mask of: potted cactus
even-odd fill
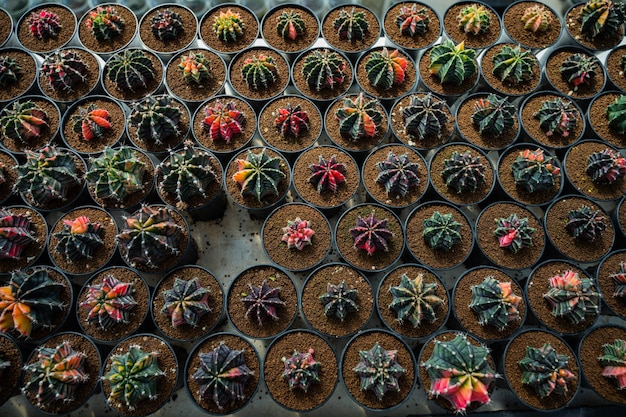
[[[354,62],[360,53],[368,49],[377,42],[381,33],[381,25],[379,19],[373,11],[361,5],[344,5],[340,4],[330,9],[325,15],[322,20],[321,29],[322,35],[331,48],[338,50],[344,53]]]
[[[512,97],[527,95],[537,90],[541,83],[541,67],[535,54],[530,50],[523,48],[518,44],[506,43],[499,43],[489,48],[484,54],[481,59],[481,72],[488,85],[499,93]]]
[[[217,4],[206,12],[200,20],[198,33],[202,41],[213,51],[221,55],[224,59],[229,60],[238,52],[252,45],[256,39],[259,32],[259,23],[255,14],[247,7],[233,3]]]
[[[434,9],[430,6],[422,2],[416,1],[408,1],[390,5],[386,11],[382,20],[384,34],[393,44],[404,49],[415,59],[419,50],[426,48],[432,44],[440,37],[442,29],[440,18]]]
[[[546,78],[553,89],[576,100],[588,101],[603,90],[606,82],[606,76],[604,67],[598,58],[585,49],[571,46],[564,46],[552,50],[546,60],[545,65],[545,72]]]
[[[622,111],[626,105],[626,96],[622,92],[614,91],[605,91],[592,99],[586,114],[586,118],[593,133],[604,142],[608,142],[611,145],[618,148],[623,148],[625,143],[626,121],[626,114]]]
[[[626,282],[626,263],[625,252],[623,249],[614,251],[607,255],[598,266],[596,274],[597,279],[598,289],[601,294],[605,304],[610,312],[622,318],[626,317],[626,303],[624,303],[626,295],[626,289],[624,286]]]
[[[523,46],[535,50],[546,49],[558,42],[562,33],[563,25],[560,16],[548,5],[542,2],[531,0],[525,0],[510,4],[503,13],[502,20],[505,32],[510,39]]]
[[[18,97],[33,94],[37,78],[40,58],[27,51],[18,48],[10,47],[2,47],[0,50],[0,85],[2,88],[0,91],[0,102],[5,103]],[[5,27],[0,24],[4,29]]]
[[[103,72],[102,82],[105,92],[113,98],[128,102],[138,100],[153,94],[161,85],[164,71],[162,62],[157,55],[149,51],[137,48],[128,48],[114,54],[106,61]]]
[[[23,358],[19,347],[12,337],[7,334],[2,333],[0,336],[0,360],[0,377],[2,377],[3,383],[3,388],[0,394],[0,407],[8,400],[16,393],[21,377],[21,373],[23,365]]]
[[[465,43],[466,47],[479,49],[488,47],[495,43],[500,37],[502,30],[502,25],[500,19],[500,15],[490,6],[486,2],[478,1],[463,1],[453,4],[446,10],[443,16],[443,25],[445,32],[450,39],[456,43]]]
[[[86,11],[80,20],[78,31],[78,38],[81,44],[87,49],[99,55],[105,59],[109,58],[113,54],[127,48],[136,35],[138,29],[137,18],[132,10],[123,4],[117,4],[112,2],[97,5]]]
[[[17,205],[0,208],[0,252],[0,269],[4,272],[9,272],[15,270],[23,269],[35,263],[44,251],[47,240],[47,226],[46,219],[36,210],[31,207]]]
[[[57,136],[61,119],[61,114],[58,106],[51,100],[42,96],[25,96],[16,99],[5,106],[0,113],[0,138],[4,147],[14,153],[23,154],[25,150],[32,150],[39,149],[54,140]]]
[[[589,50],[607,50],[611,49],[619,44],[623,38],[625,17],[626,10],[623,3],[619,1],[601,0],[590,0],[586,2],[573,5],[565,12],[564,19],[568,24],[566,25],[567,31],[571,39],[581,46]]]
[[[286,5],[278,4],[266,12],[261,22],[261,34],[266,43],[277,51],[285,55],[291,61],[301,52],[310,48],[318,40],[318,36],[320,32],[320,24],[318,19],[311,9],[303,5],[297,4],[290,4]]]
[[[604,64],[610,83],[622,92],[626,91],[626,77],[624,77],[624,66],[622,62],[623,57],[626,55],[626,46],[620,46],[612,49],[606,57]]]
[[[451,40],[446,40],[441,43],[434,45],[428,48],[421,57],[418,64],[419,68],[419,76],[422,83],[427,90],[436,94],[442,95],[448,98],[455,98],[471,90],[476,86],[479,76],[479,71],[476,59],[476,51],[470,48],[466,48],[463,42],[457,44]]]
[[[165,79],[165,85],[170,94],[187,103],[193,110],[203,101],[224,91],[226,79],[226,65],[223,59],[217,54],[207,49],[194,48],[190,47],[176,54],[170,61],[166,68]]]
[[[147,11],[140,20],[138,32],[140,41],[146,49],[156,53],[166,62],[176,53],[190,46],[196,39],[198,25],[197,20],[193,12],[187,7],[173,3],[166,3],[156,5]]]
[[[0,206],[9,204],[18,199],[13,193],[13,187],[17,179],[17,172],[16,168],[18,165],[18,160],[8,151],[0,148]]]
[[[23,14],[19,20],[16,27],[17,39],[20,45],[29,51],[44,54],[66,46],[74,36],[77,28],[76,18],[73,11],[67,6],[61,4],[49,3],[44,3],[36,5]]]

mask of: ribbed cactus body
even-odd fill
[[[345,64],[341,56],[337,53],[327,49],[315,49],[304,58],[304,65],[302,69],[302,73],[308,85],[318,91],[326,89],[332,90],[339,87],[345,79]]]
[[[88,311],[86,322],[98,325],[101,329],[106,330],[110,329],[117,324],[130,322],[130,312],[138,304],[133,296],[135,289],[132,283],[121,282],[113,274],[108,274],[103,277],[102,283],[89,285],[87,288],[87,295],[86,300],[80,303],[80,308],[84,309]]]
[[[360,387],[361,391],[372,391],[379,401],[383,401],[384,395],[389,392],[400,392],[399,379],[406,373],[406,369],[401,366],[397,360],[397,351],[384,349],[377,341],[370,350],[364,351],[359,351],[360,361],[353,370],[360,379]]]
[[[560,137],[568,137],[570,133],[574,130],[578,122],[578,117],[575,108],[571,102],[557,97],[552,100],[547,100],[543,102],[539,110],[533,114],[533,118],[539,120],[540,128],[546,132],[546,136],[551,136],[556,133]]]
[[[90,168],[85,175],[85,178],[93,188],[95,197],[102,199],[109,198],[122,202],[132,194],[136,192],[144,189],[143,178],[146,171],[145,163],[140,160],[137,152],[131,148],[127,147],[123,147],[116,149],[107,147],[100,156],[90,160]]]
[[[412,37],[418,35],[423,35],[428,31],[429,19],[425,8],[421,7],[418,9],[418,3],[413,3],[409,6],[405,5],[401,6],[400,11],[396,18],[396,24],[403,35],[411,36]]]
[[[284,365],[284,371],[281,377],[287,381],[290,389],[300,389],[306,393],[312,384],[320,381],[320,369],[322,365],[314,359],[314,350],[310,348],[305,352],[300,352],[296,350],[290,357],[283,357],[282,361]]]
[[[392,301],[387,307],[394,311],[400,324],[407,320],[415,329],[421,324],[425,322],[434,323],[437,319],[437,308],[444,304],[444,300],[435,294],[439,284],[432,282],[425,282],[424,274],[420,273],[414,278],[410,278],[405,274],[400,275],[400,282],[398,286],[390,286],[389,291],[392,296]]]
[[[30,218],[26,215],[16,214],[2,208],[0,211],[0,259],[20,259],[22,253],[27,246],[36,241],[31,226]]]
[[[264,147],[259,153],[255,153],[249,150],[245,159],[238,159],[234,161],[237,165],[237,171],[232,178],[240,185],[242,195],[248,195],[254,197],[260,202],[265,198],[269,196],[279,196],[278,185],[286,176],[281,169],[283,162],[280,157],[271,157]]]
[[[255,318],[260,327],[269,320],[279,320],[278,308],[285,305],[285,301],[280,299],[280,287],[273,288],[268,285],[265,279],[259,287],[248,283],[249,293],[241,299],[246,309],[245,316]]]
[[[573,324],[578,324],[587,318],[594,319],[599,313],[600,294],[596,290],[594,283],[589,277],[580,277],[579,274],[571,270],[568,270],[561,274],[553,276],[549,279],[549,289],[543,296],[551,309],[552,315],[558,318],[564,317],[569,319]]]
[[[525,9],[521,20],[524,25],[524,28],[534,33],[547,31],[552,21],[552,15],[546,7],[540,4],[533,4]]]
[[[16,84],[18,81],[18,76],[20,76],[22,69],[15,59],[13,59],[7,56],[0,56],[0,87],[7,87]]]
[[[22,143],[27,144],[31,139],[39,137],[42,129],[48,126],[48,116],[46,112],[31,101],[25,101],[16,100],[9,106],[5,107],[2,112],[2,117],[0,117],[0,127],[2,130],[2,134],[12,139]]]
[[[369,24],[363,11],[357,10],[353,7],[350,11],[345,9],[340,10],[339,16],[334,20],[333,25],[340,39],[344,39],[349,41],[362,40],[369,32]]]
[[[238,39],[244,36],[245,25],[241,18],[240,14],[229,9],[225,12],[220,12],[214,19],[213,30],[219,40],[226,42],[234,42]]]
[[[436,210],[431,217],[423,220],[423,236],[430,248],[437,250],[450,251],[454,245],[461,243],[462,239],[461,232],[462,224],[456,221],[452,213],[446,213],[442,214]]]
[[[553,394],[558,395],[565,395],[568,391],[568,384],[576,379],[576,376],[572,373],[568,367],[569,357],[563,354],[559,354],[549,343],[545,343],[544,345],[538,348],[530,346],[526,346],[526,355],[517,363],[522,371],[522,383],[531,386],[540,398],[545,398]]]
[[[309,178],[309,182],[316,186],[318,193],[321,193],[325,191],[337,192],[339,186],[345,182],[346,168],[344,164],[340,162],[338,162],[335,155],[332,155],[327,161],[321,154],[319,157],[318,163],[309,165],[309,169],[313,172]]]
[[[536,62],[531,52],[527,50],[522,50],[520,44],[513,47],[504,44],[501,51],[493,57],[493,65],[494,63],[493,74],[503,82],[516,85],[523,83],[534,78],[534,69]]]
[[[86,81],[89,69],[85,62],[79,56],[75,51],[67,50],[65,51],[57,50],[44,59],[40,72],[47,76],[50,86],[55,90],[69,93],[74,92],[77,87]]]
[[[490,325],[495,327],[499,330],[503,330],[511,323],[521,319],[519,311],[519,307],[523,298],[513,293],[511,282],[503,282],[496,279],[492,276],[488,276],[479,284],[471,287],[472,296],[469,308],[478,315],[478,320],[481,325]]]
[[[385,90],[388,90],[395,86],[401,85],[405,78],[408,61],[397,49],[391,52],[384,47],[380,52],[376,51],[372,52],[369,59],[365,62],[365,70],[369,81],[372,86]]]
[[[326,292],[318,297],[324,309],[324,314],[328,317],[334,316],[338,318],[342,321],[352,314],[358,311],[358,303],[357,299],[358,295],[358,290],[354,288],[349,288],[345,281],[343,281],[336,285],[332,283],[328,282]]]
[[[147,88],[149,83],[156,78],[156,74],[155,69],[149,57],[141,49],[126,49],[112,56],[106,65],[106,75],[116,86],[117,90],[134,92]]]
[[[184,30],[181,17],[178,13],[168,8],[168,9],[158,11],[150,20],[151,30],[156,39],[163,41],[172,41],[179,38]]]
[[[474,156],[470,150],[463,153],[453,152],[449,159],[444,160],[444,167],[441,173],[443,179],[448,187],[453,189],[458,193],[472,193],[485,183],[484,175],[486,167],[480,160],[480,156]]]
[[[389,152],[385,160],[376,162],[376,167],[378,171],[376,182],[383,185],[387,194],[396,193],[403,197],[407,194],[410,188],[418,187],[420,180],[418,173],[419,165],[417,162],[411,162],[407,153],[398,156],[394,152]]]
[[[367,98],[362,92],[356,97],[352,98],[347,96],[343,99],[342,104],[335,112],[335,116],[339,122],[339,130],[342,136],[349,138],[352,142],[357,142],[361,139],[374,137],[378,133],[378,129],[382,122],[383,118],[383,113],[378,109],[379,104],[378,100],[371,98]]]
[[[485,98],[480,98],[474,102],[474,111],[471,116],[474,124],[478,126],[479,133],[482,135],[490,135],[496,138],[509,131],[513,128],[516,118],[515,114],[517,109],[508,101],[506,97],[501,97],[495,94],[490,94]]]
[[[441,84],[449,83],[457,85],[461,85],[466,80],[473,76],[477,71],[477,66],[475,60],[476,52],[472,49],[465,49],[464,42],[455,45],[453,41],[449,40],[445,40],[444,42],[433,47],[430,52],[430,57],[429,72],[437,77]]]
[[[205,116],[202,125],[204,131],[208,132],[209,136],[212,141],[222,141],[229,143],[234,136],[243,132],[243,125],[245,121],[245,114],[237,109],[234,101],[224,103],[217,99],[213,106],[207,105],[204,110]]]
[[[277,19],[277,30],[279,35],[284,39],[295,41],[299,36],[303,36],[306,30],[306,25],[301,14],[293,10],[286,10],[279,15]]]
[[[402,113],[405,129],[405,133],[419,140],[422,140],[429,136],[434,136],[441,138],[445,126],[449,119],[447,108],[445,101],[438,99],[429,93],[424,96],[411,95],[409,105],[402,109]]]
[[[36,11],[31,14],[27,21],[30,33],[36,38],[44,40],[47,39],[55,38],[62,28],[59,17],[56,13],[43,9],[39,10],[41,11]]]
[[[94,10],[90,11],[88,15],[85,19],[86,26],[91,29],[93,36],[98,40],[103,42],[112,40],[114,38],[121,35],[125,26],[125,20],[117,13],[117,9],[113,6],[97,6]]]
[[[186,280],[176,277],[172,288],[163,291],[161,294],[164,300],[164,304],[160,312],[166,314],[170,317],[172,326],[178,327],[186,324],[190,326],[197,326],[201,318],[212,311],[208,303],[210,292],[208,288],[202,287],[197,277]]]
[[[394,237],[394,233],[388,229],[388,219],[378,219],[375,215],[373,210],[368,216],[364,217],[358,216],[355,226],[348,231],[354,240],[354,247],[365,251],[370,257],[377,251],[381,250],[387,252],[389,245],[389,240]]]
[[[615,100],[615,101],[608,106],[606,113],[610,127],[614,129],[621,134],[626,134],[626,95],[619,95]]]
[[[527,149],[520,152],[511,166],[511,171],[514,178],[515,184],[530,193],[552,189],[556,184],[556,180],[561,177],[560,169],[555,164],[555,157],[551,155],[545,155],[542,149],[538,149],[534,151]]]

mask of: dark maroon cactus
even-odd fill
[[[626,174],[626,160],[619,151],[616,151],[610,148],[607,148],[599,152],[595,152],[588,157],[588,163],[586,171],[591,177],[592,180],[601,184],[611,184],[618,180],[623,178]]]
[[[278,115],[275,120],[276,127],[283,137],[290,136],[297,138],[303,132],[309,129],[309,120],[308,113],[302,109],[299,105],[292,107],[290,103],[284,108],[277,109]]]

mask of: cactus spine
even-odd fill
[[[360,361],[353,370],[359,378],[361,391],[372,391],[379,401],[383,401],[384,395],[388,392],[399,392],[400,388],[398,379],[404,375],[406,371],[397,361],[397,351],[393,350],[385,350],[377,341],[370,351],[359,351]]]
[[[90,159],[90,168],[85,175],[85,178],[93,188],[93,192],[96,197],[101,199],[110,198],[122,202],[132,194],[136,192],[144,189],[143,178],[146,168],[145,163],[140,160],[136,151],[129,147],[123,147],[116,149],[106,147],[100,157]]]
[[[85,83],[89,70],[87,65],[74,50],[57,50],[45,58],[40,70],[42,74],[47,75],[50,86],[53,90],[71,93],[81,84]]]
[[[162,95],[164,96],[149,96],[142,100],[133,103],[131,113],[128,119],[128,126],[136,129],[135,138],[139,141],[145,143],[153,143],[156,145],[160,145],[169,138],[177,136],[181,134],[179,127],[181,118],[183,113],[170,96]]]
[[[305,22],[302,18],[301,14],[293,10],[286,10],[277,17],[277,30],[279,35],[284,39],[288,39],[294,42],[298,36],[303,36],[306,30]]]
[[[48,116],[45,111],[29,100],[25,102],[17,100],[3,110],[0,119],[0,127],[4,136],[27,145],[31,139],[39,137],[41,133],[42,128],[48,127]]]
[[[508,45],[504,45],[501,51],[493,57],[494,68],[492,73],[503,82],[516,85],[526,82],[534,77],[533,67],[537,64],[531,52],[527,50],[522,50],[519,44],[514,47]]]
[[[552,394],[561,395],[565,395],[568,391],[568,383],[576,379],[576,377],[568,368],[569,356],[557,353],[555,349],[547,342],[542,347],[538,348],[527,346],[525,357],[517,363],[522,371],[522,383],[533,387],[540,398],[545,398]]]
[[[342,321],[351,314],[358,311],[357,297],[358,293],[357,289],[348,287],[344,280],[342,282],[336,285],[331,283],[327,283],[327,291],[319,297],[321,303],[324,307],[324,314],[328,317],[335,316]]]
[[[461,9],[461,10],[457,18],[458,20],[459,26],[463,31],[465,33],[476,35],[487,32],[491,25],[491,14],[487,7],[479,4],[471,4]]]

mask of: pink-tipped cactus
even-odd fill
[[[111,128],[111,123],[109,119],[109,114],[107,110],[102,108],[97,108],[95,104],[91,103],[87,108],[83,107],[78,107],[78,113],[74,114],[70,119],[70,123],[72,123],[72,128],[75,133],[81,133],[82,137],[85,141],[90,141],[95,138],[100,138],[104,135],[105,131]]]
[[[523,298],[513,293],[511,282],[503,282],[496,279],[492,276],[488,276],[479,284],[471,287],[472,296],[469,308],[478,315],[480,325],[489,325],[494,326],[499,330],[503,330],[510,323],[521,319],[519,311],[519,307]]]
[[[494,231],[494,236],[498,238],[500,247],[510,249],[513,253],[517,253],[521,249],[534,246],[531,235],[537,230],[528,225],[528,217],[521,218],[520,219],[516,213],[513,213],[506,218],[499,218],[495,219],[496,223],[496,228]]]
[[[80,303],[80,308],[88,310],[87,322],[99,325],[104,330],[109,329],[118,323],[128,323],[130,319],[130,312],[137,304],[132,295],[135,291],[133,284],[119,281],[114,275],[107,274],[103,279],[102,283],[88,286],[87,290],[88,292],[86,300]]]
[[[62,26],[59,21],[58,15],[43,9],[38,12],[33,12],[27,22],[31,34],[38,39],[44,39],[55,38],[61,30]]]
[[[21,215],[15,215],[9,211],[4,209],[0,209],[0,259],[19,259],[24,249],[30,244],[36,241],[31,228],[30,220],[27,216]]]
[[[302,389],[306,394],[312,383],[320,381],[319,372],[322,365],[313,358],[314,350],[310,347],[307,352],[299,352],[295,349],[293,354],[289,358],[283,357],[284,369],[282,376],[288,383],[290,389]]]
[[[599,313],[600,294],[596,290],[594,283],[590,278],[584,277],[581,278],[578,273],[568,270],[562,274],[553,276],[549,280],[550,289],[543,296],[548,303],[552,310],[552,315],[556,317],[567,317],[575,324],[582,322],[586,317],[595,318]]]
[[[287,243],[287,247],[290,249],[295,248],[299,250],[303,250],[305,246],[312,245],[311,239],[315,232],[310,226],[310,222],[306,220],[301,220],[298,216],[293,220],[288,220],[287,226],[282,229],[284,234],[281,240]]]
[[[89,70],[87,65],[75,51],[69,50],[63,51],[57,50],[48,56],[44,61],[40,71],[47,76],[51,88],[57,91],[72,93],[80,85],[86,82],[87,77]]]
[[[604,150],[592,153],[588,158],[588,163],[586,171],[592,180],[600,184],[612,184],[616,181],[623,178],[626,174],[626,158],[618,151],[606,147]]]
[[[277,110],[278,115],[275,120],[275,125],[282,136],[285,137],[289,135],[298,138],[302,132],[308,131],[309,125],[309,120],[308,113],[302,109],[299,105],[292,107],[291,104],[287,104],[287,106],[283,108],[282,107]]]
[[[388,219],[379,219],[375,217],[375,213],[373,210],[366,218],[358,216],[356,226],[349,231],[354,241],[354,247],[365,250],[367,254],[371,256],[378,250],[388,251],[388,242],[395,234],[387,228]]]
[[[172,326],[177,327],[186,324],[193,326],[197,326],[201,318],[211,311],[208,302],[210,291],[207,287],[202,287],[197,276],[187,281],[180,278],[176,277],[172,288],[162,292],[164,303],[161,313],[165,313],[170,317]]]
[[[599,362],[604,368],[601,375],[608,378],[615,378],[619,390],[626,389],[626,341],[620,339],[616,339],[611,343],[603,344],[603,355],[598,358]]]
[[[615,288],[613,297],[626,298],[626,262],[620,262],[620,266],[618,271],[614,274],[612,274],[608,277],[614,282]]]
[[[524,11],[521,21],[524,25],[524,28],[534,33],[539,32],[545,32],[551,24],[552,16],[548,9],[544,6],[540,4],[534,4],[534,5],[527,7]]]
[[[318,164],[311,164],[309,167],[313,174],[309,177],[309,182],[316,186],[317,190],[320,194],[324,191],[331,191],[332,193],[336,193],[340,184],[345,183],[346,168],[344,164],[336,161],[336,155],[332,155],[329,160],[323,159],[325,158],[320,154]]]
[[[103,230],[101,224],[93,222],[86,216],[80,216],[72,220],[64,220],[62,230],[53,236],[59,240],[54,251],[63,255],[68,262],[72,262],[79,259],[86,258],[92,258],[94,250],[104,244],[102,237]]]
[[[568,383],[576,379],[576,377],[568,368],[569,357],[567,355],[559,354],[549,343],[545,343],[542,347],[538,348],[527,346],[525,357],[517,363],[522,371],[522,383],[533,387],[537,394],[541,398],[545,398],[552,394],[565,395],[568,391]]]
[[[236,109],[234,100],[224,104],[217,99],[213,107],[207,105],[204,110],[205,112],[205,117],[203,121],[203,130],[207,132],[212,141],[222,141],[229,143],[235,135],[242,133],[243,129],[243,125],[245,118],[244,113]]]

